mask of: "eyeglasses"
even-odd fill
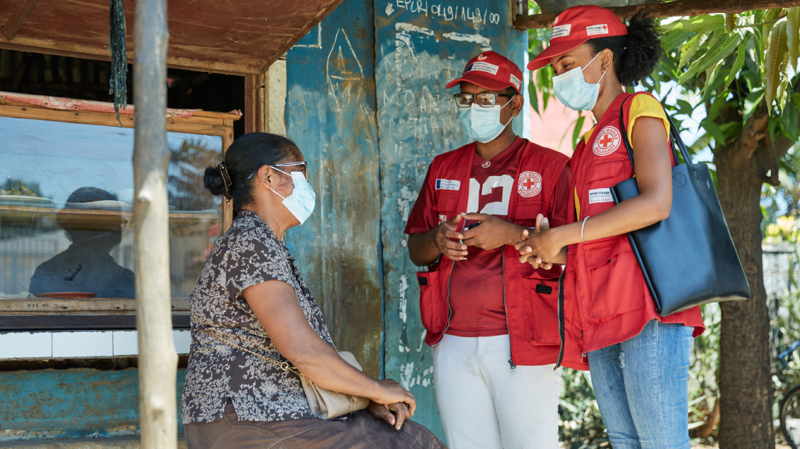
[[[274,164],[270,164],[269,166],[276,167],[285,167],[298,166],[302,166],[300,170],[306,178],[308,178],[307,169],[308,164],[307,161],[298,161],[296,162],[291,162]],[[258,171],[258,169],[250,174],[246,179],[251,179]]]
[[[455,94],[454,97],[456,104],[458,108],[470,108],[473,103],[475,103],[484,108],[489,108],[495,106],[497,103],[497,97],[509,97],[513,98],[517,94],[499,94],[484,92],[486,93],[472,94],[467,94],[463,93]]]
[[[273,167],[282,167],[301,166],[301,170],[305,177],[308,178],[307,172],[307,168],[308,164],[307,161],[300,161],[296,162],[291,162],[275,164],[272,164]]]

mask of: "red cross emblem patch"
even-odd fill
[[[599,133],[593,144],[593,152],[599,156],[607,156],[615,152],[621,144],[621,135],[619,130],[613,126],[605,126]]]
[[[519,178],[518,188],[518,192],[522,197],[527,198],[533,197],[539,194],[542,188],[542,178],[540,174],[532,171],[522,172]]]

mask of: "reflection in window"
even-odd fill
[[[133,129],[0,117],[0,297],[18,297],[33,296],[131,298],[135,295],[134,278],[132,204],[133,198]],[[219,232],[221,202],[202,188],[203,168],[219,163],[222,146],[222,137],[169,132],[167,137],[171,155],[168,174],[168,189],[170,213],[170,271],[173,297],[188,297],[198,278],[208,251]]]

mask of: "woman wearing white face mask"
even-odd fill
[[[373,380],[346,362],[335,349],[320,309],[300,275],[293,258],[282,242],[286,230],[305,222],[314,210],[315,194],[307,179],[307,165],[295,144],[285,137],[263,133],[251,133],[237,139],[227,151],[223,164],[205,169],[204,184],[211,192],[233,202],[235,218],[230,229],[216,241],[190,300],[192,311],[192,341],[182,403],[182,419],[189,448],[260,448],[264,447],[309,448],[347,447],[360,448],[414,448],[439,449],[445,446],[426,428],[408,420],[415,411],[414,396],[393,380]],[[322,420],[312,411],[297,371],[320,388],[370,399],[369,413],[363,410],[346,415],[344,419]]]
[[[516,245],[522,260],[534,266],[566,263],[563,287],[563,364],[577,369],[590,369],[598,404],[614,448],[689,448],[688,423],[688,369],[692,337],[702,334],[704,327],[699,307],[660,318],[626,234],[668,218],[672,204],[672,166],[675,162],[669,147],[669,122],[658,100],[646,93],[628,94],[622,89],[651,74],[662,52],[655,22],[634,17],[627,27],[609,10],[594,5],[569,8],[554,21],[550,46],[528,65],[532,71],[551,64],[555,72],[554,87],[557,96],[568,108],[591,111],[598,124],[580,141],[571,161],[573,178],[568,225],[550,228],[538,226],[532,237]],[[635,175],[623,141],[626,128],[631,143],[640,195],[616,205],[609,189]]]

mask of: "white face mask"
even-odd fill
[[[490,107],[482,107],[474,103],[468,108],[459,109],[460,121],[465,130],[470,137],[481,143],[487,143],[497,138],[512,121],[513,117],[505,124],[500,122],[501,110],[511,103],[515,95],[503,106],[497,105]]]
[[[585,110],[592,110],[596,104],[598,98],[600,87],[600,82],[606,73],[604,71],[599,81],[595,84],[591,84],[587,83],[582,72],[601,54],[599,53],[583,68],[577,67],[553,78],[553,86],[556,96],[563,104],[571,109],[578,111]]]
[[[270,189],[277,195],[283,198],[282,204],[286,207],[293,216],[295,216],[301,225],[308,219],[315,209],[315,203],[316,195],[313,189],[302,172],[296,171],[289,173],[283,171],[273,166],[269,166],[279,172],[288,175],[292,177],[294,188],[291,194],[286,198],[274,190]]]

